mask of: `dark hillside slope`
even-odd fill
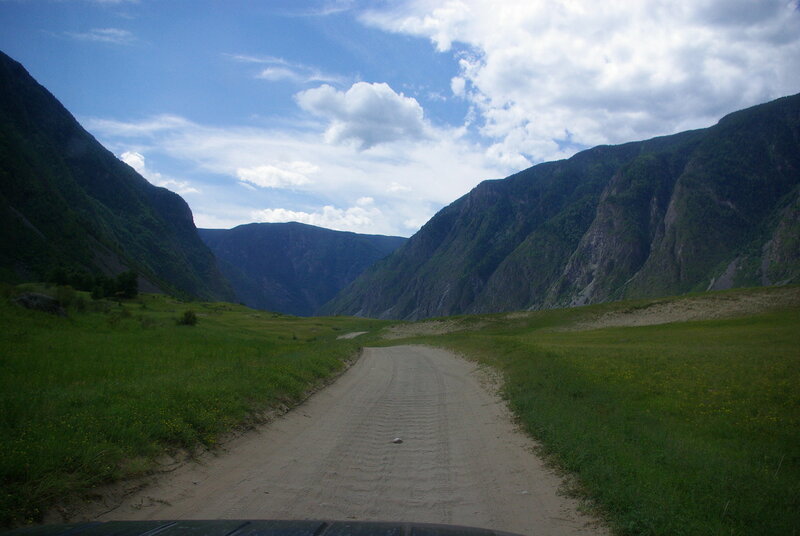
[[[152,185],[99,144],[49,92],[32,78],[19,63],[0,52],[0,255],[0,279],[12,282],[43,278],[56,267],[92,273],[114,274],[131,268],[159,289],[183,295],[211,299],[232,299],[233,293],[217,268],[213,255],[198,237],[190,209],[183,199],[173,192]]]
[[[505,179],[481,183],[473,191],[439,212],[395,254],[375,265],[322,309],[327,313],[408,319],[467,313],[546,308],[593,303],[625,297],[644,297],[734,286],[782,284],[800,281],[800,94],[731,114],[710,128],[616,146],[603,146],[584,151],[567,160],[540,164]]]
[[[251,307],[285,313],[306,316],[316,313],[318,308],[375,262],[390,254],[405,242],[406,238],[336,231],[298,223],[253,223],[228,230],[200,229],[200,236],[219,259],[222,271],[231,282],[239,300]]]

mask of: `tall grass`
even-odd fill
[[[25,310],[0,300],[0,475],[0,523],[5,526],[37,521],[49,505],[97,485],[148,471],[157,457],[170,449],[192,449],[199,445],[214,446],[221,435],[267,408],[296,402],[316,383],[336,372],[357,350],[357,341],[337,340],[335,336],[350,331],[367,331],[379,322],[350,319],[305,319],[260,312],[228,304],[183,304],[169,298],[145,295],[135,302],[119,303],[82,301],[83,312],[71,309],[69,319]],[[180,325],[178,321],[188,308],[196,313],[197,325]]]
[[[734,319],[667,324],[658,326],[599,329],[580,332],[551,330],[555,326],[569,324],[570,318],[585,317],[588,310],[543,312],[521,320],[503,321],[487,316],[484,329],[426,339],[434,344],[447,346],[499,368],[506,375],[504,394],[525,428],[542,443],[543,452],[563,468],[577,475],[583,494],[595,501],[617,534],[784,535],[800,534],[800,311],[796,308]]]

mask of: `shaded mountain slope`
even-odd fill
[[[200,229],[200,236],[219,259],[222,271],[231,282],[239,299],[249,307],[304,316],[313,315],[323,303],[328,301],[372,264],[390,254],[405,242],[405,238],[336,231],[298,223],[253,223],[228,230]]]
[[[800,282],[800,94],[731,114],[712,127],[623,145],[595,147],[562,161],[543,163],[501,180],[486,181],[438,213],[396,253],[368,270],[321,310],[328,313],[411,319],[455,314],[570,306],[629,297],[644,297],[737,286]]]
[[[146,282],[144,288],[209,299],[233,299],[232,290],[219,271],[213,255],[198,237],[190,209],[183,199],[173,192],[152,185],[99,144],[49,92],[32,78],[19,63],[0,52],[0,244],[0,279],[13,282],[44,278],[55,268],[109,275],[133,268]]]

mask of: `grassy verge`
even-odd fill
[[[145,295],[129,303],[96,302],[77,294],[67,318],[21,309],[5,299],[0,300],[0,475],[0,527],[37,521],[48,506],[92,487],[149,471],[157,457],[170,450],[214,445],[223,434],[270,407],[298,402],[314,384],[342,369],[346,360],[354,356],[364,336],[355,340],[337,340],[336,336],[353,331],[369,331],[383,323],[355,318],[299,318],[266,313],[231,304],[183,303],[163,296]],[[196,326],[177,323],[188,309],[196,313]]]
[[[543,444],[544,453],[579,479],[582,492],[597,504],[617,534],[788,535],[800,533],[800,308],[792,308],[732,319],[689,322],[640,327],[622,327],[577,331],[559,331],[552,329],[592,316],[593,312],[629,308],[630,304],[615,304],[569,311],[543,312],[511,320],[504,316],[488,316],[470,321],[479,328],[419,340],[450,348],[501,369],[506,376],[504,394],[526,429]]]

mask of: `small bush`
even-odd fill
[[[62,307],[67,308],[71,307],[76,299],[77,295],[74,289],[70,286],[66,285],[67,286],[58,286],[55,290],[55,294],[54,298],[60,303]]]
[[[197,316],[195,312],[191,310],[186,310],[183,314],[177,321],[178,325],[184,325],[193,326],[197,324]]]
[[[99,300],[105,297],[105,291],[103,287],[99,285],[98,285],[91,289],[91,298],[94,300]]]
[[[73,300],[71,305],[76,311],[81,312],[85,312],[87,308],[87,302],[85,297],[81,295],[77,295],[75,299]]]

